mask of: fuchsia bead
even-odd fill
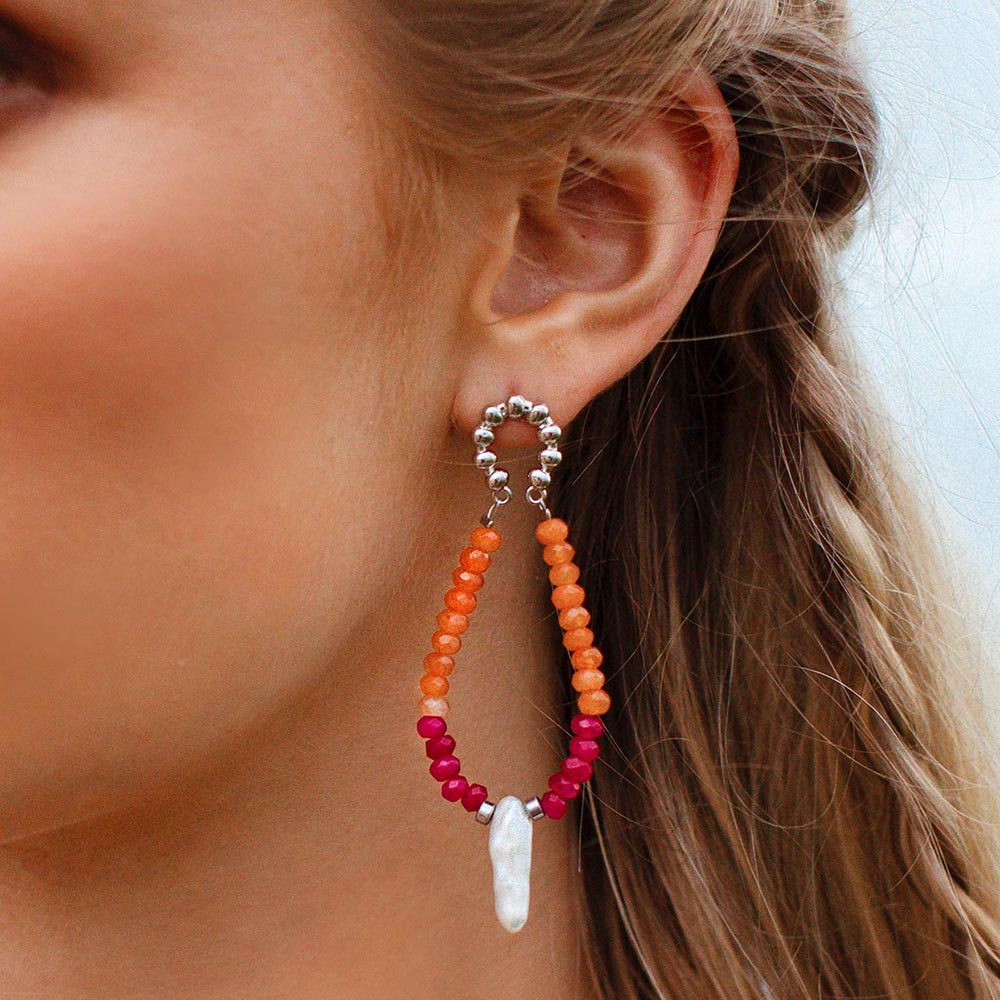
[[[591,764],[574,756],[570,756],[564,759],[561,769],[563,775],[572,781],[579,782],[583,782],[589,779],[593,773],[593,768]]]
[[[568,800],[574,798],[579,794],[581,786],[579,783],[571,780],[561,773],[557,772],[549,777],[548,782],[550,789],[562,798]]]
[[[595,740],[579,737],[575,737],[570,740],[569,747],[571,755],[576,757],[585,762],[591,762],[599,756],[600,749],[599,745]]]
[[[469,786],[466,778],[462,776],[457,776],[443,782],[441,787],[442,795],[447,801],[457,801],[462,798]]]
[[[462,796],[461,801],[464,808],[468,811],[476,811],[488,797],[488,792],[486,786],[479,784],[470,784]]]
[[[453,753],[456,747],[456,742],[453,736],[449,734],[443,734],[431,738],[426,741],[426,752],[428,757],[432,759],[440,758]]]
[[[543,811],[546,816],[552,819],[558,819],[563,817],[567,810],[567,802],[554,792],[550,791],[543,794],[540,799],[540,803]]]
[[[446,721],[443,717],[430,715],[425,715],[420,717],[417,723],[417,730],[419,735],[426,739],[443,735],[446,731],[447,725]]]
[[[593,715],[586,715],[581,713],[574,716],[571,721],[571,728],[574,734],[586,739],[596,740],[602,736],[604,732],[604,726],[599,716]]]
[[[457,777],[460,772],[460,762],[458,758],[452,755],[446,755],[432,761],[429,770],[432,776],[439,781]]]

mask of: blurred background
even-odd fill
[[[874,373],[902,450],[907,451],[946,535],[948,560],[961,585],[969,627],[979,636],[988,660],[983,693],[1000,719],[1000,0],[895,0],[853,0],[856,38],[878,98],[885,131],[881,180],[866,223],[845,263],[850,321],[857,331],[867,364]]]

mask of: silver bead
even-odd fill
[[[501,425],[506,418],[506,404],[499,404],[486,407],[484,414],[484,423],[494,426]]]
[[[477,446],[487,447],[493,443],[495,439],[495,435],[491,429],[487,426],[478,426],[474,432],[474,441]]]
[[[543,468],[550,468],[558,465],[562,458],[561,452],[555,449],[548,448],[540,452],[540,461]]]
[[[498,469],[491,473],[488,480],[490,490],[498,490],[507,485],[509,477],[507,471]]]
[[[488,451],[482,451],[477,454],[474,460],[477,468],[486,470],[496,464],[497,458],[495,453]]]
[[[540,403],[533,406],[527,416],[528,423],[534,425],[540,425],[549,415],[548,407],[544,404]]]
[[[560,427],[554,423],[552,423],[540,428],[538,435],[540,440],[548,444],[556,444],[561,435],[562,431]]]
[[[543,490],[548,488],[551,483],[551,476],[545,471],[536,468],[529,473],[529,482],[533,486]]]
[[[513,419],[517,419],[522,417],[531,410],[532,404],[521,395],[512,395],[507,402],[507,412],[509,417]]]
[[[489,824],[493,816],[495,809],[495,804],[489,800],[485,800],[480,806],[476,814],[476,821],[483,824]]]
[[[525,801],[525,807],[530,819],[535,820],[542,818],[544,814],[539,798],[536,796]]]

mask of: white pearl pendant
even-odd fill
[[[517,932],[525,925],[529,908],[532,823],[522,799],[509,795],[501,798],[496,806],[490,823],[489,852],[492,864],[496,915],[501,925],[509,932]]]

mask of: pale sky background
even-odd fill
[[[1000,707],[1000,0],[853,0],[858,43],[867,57],[869,78],[876,90],[885,127],[882,179],[868,224],[844,266],[852,303],[850,316],[871,368],[875,370],[900,443],[911,451],[949,538],[948,558],[967,591],[969,626],[979,633],[995,674],[986,680],[988,697]]]

